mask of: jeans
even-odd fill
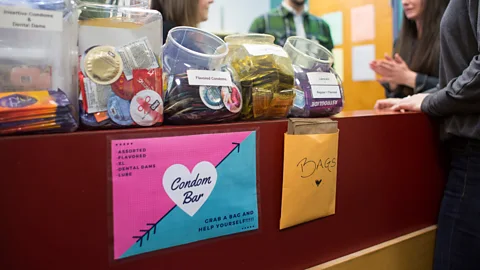
[[[443,198],[439,215],[437,237],[435,251],[434,266],[434,270],[459,270],[480,269],[480,141],[471,140],[456,138],[449,141],[449,146],[451,161],[448,179]]]

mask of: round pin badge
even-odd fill
[[[141,126],[152,126],[158,123],[163,122],[163,102],[161,96],[156,92],[152,90],[142,90],[135,95],[132,100],[130,106],[130,114],[133,120],[136,123]]]
[[[225,106],[222,99],[221,90],[222,87],[214,86],[200,86],[199,89],[200,98],[205,105],[206,106],[211,109],[216,110],[222,109]]]
[[[242,99],[241,94],[238,87],[234,84],[230,87],[222,87],[221,93],[223,102],[225,107],[231,112],[234,113],[239,113],[242,108]]]
[[[129,126],[133,124],[133,121],[131,116],[130,115],[130,102],[119,97],[120,96],[113,95],[109,98],[108,103],[108,115],[112,121],[119,125],[124,126]]]

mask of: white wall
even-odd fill
[[[239,33],[246,33],[254,19],[260,15],[269,11],[270,9],[270,0],[217,0],[210,6],[209,13],[209,20],[200,24],[200,27],[209,31],[216,32]]]

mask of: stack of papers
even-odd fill
[[[290,118],[289,121],[287,134],[292,135],[297,135],[318,134],[330,134],[338,132],[338,122],[327,118]]]

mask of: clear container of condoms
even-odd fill
[[[230,35],[224,38],[229,48],[229,53],[227,60],[237,74],[242,88],[243,105],[241,114],[243,120],[262,120],[286,118],[295,96],[294,89],[294,74],[291,61],[282,47],[274,44],[274,37],[266,34],[242,34],[238,35]]]
[[[0,25],[0,134],[66,132],[75,131],[78,126],[78,90],[76,77],[77,69],[77,36],[78,22],[73,1],[65,0],[0,0],[0,14],[2,23]]]
[[[182,26],[170,30],[163,50],[163,65],[164,75],[166,79],[165,108],[166,122],[170,124],[181,125],[233,122],[239,118],[242,107],[241,85],[236,81],[233,69],[225,62],[228,52],[228,48],[224,41],[214,34],[197,28]]]
[[[162,70],[160,58],[162,47],[162,18],[160,12],[139,7],[82,2],[79,8],[79,51],[78,60],[79,70],[78,74],[80,118],[83,128],[108,128],[140,126],[154,126],[163,123],[163,98]]]
[[[295,88],[296,96],[289,114],[295,117],[315,118],[313,117],[328,117],[340,113],[344,106],[344,93],[341,79],[332,67],[334,60],[333,54],[327,49],[316,42],[300,37],[289,37],[284,46],[285,51],[287,52],[292,61],[295,74]]]

